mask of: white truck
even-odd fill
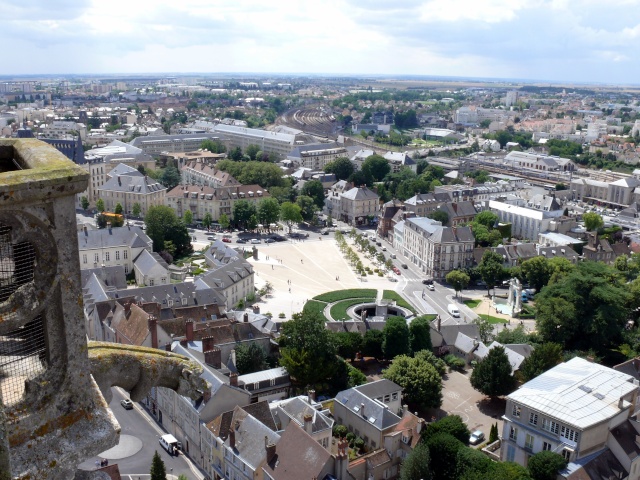
[[[454,304],[448,304],[448,305],[447,309],[449,314],[453,317],[457,318],[460,317],[460,314],[458,309],[456,305]]]
[[[178,455],[178,451],[182,449],[182,445],[174,436],[170,434],[162,435],[159,440],[159,444],[171,455]]]

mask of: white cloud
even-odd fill
[[[640,0],[624,0],[606,4],[600,0],[583,0],[579,6],[567,0],[373,0],[325,0],[321,3],[308,2],[247,0],[234,2],[204,0],[156,1],[94,0],[79,3],[71,0],[51,0],[41,7],[0,0],[2,18],[0,41],[5,47],[5,59],[0,65],[0,74],[41,73],[187,72],[264,72],[443,75],[593,81],[617,83],[638,82],[640,70],[632,55],[640,33]]]

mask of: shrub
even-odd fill
[[[354,441],[354,448],[360,451],[362,451],[364,447],[365,443],[363,439],[359,437],[357,437]]]
[[[333,426],[332,433],[334,437],[343,438],[348,434],[348,430],[346,426],[339,424],[337,424]]]
[[[283,312],[282,312],[278,314],[278,318],[282,318],[281,319],[286,317],[285,313]]]
[[[274,315],[270,312],[266,312],[264,315],[268,318],[271,319],[273,316]]]
[[[346,439],[349,443],[350,446],[352,446],[352,444],[356,437],[354,436],[356,435],[351,432],[348,432],[346,435]]]
[[[464,360],[452,354],[449,354],[445,356],[444,360],[447,365],[452,369],[455,370],[460,371],[464,370],[466,363]]]

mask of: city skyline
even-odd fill
[[[577,6],[566,1],[425,1],[405,0],[393,3],[374,1],[364,4],[351,0],[324,1],[322,8],[304,4],[293,6],[286,2],[270,5],[248,0],[237,4],[213,4],[200,0],[186,0],[177,5],[166,2],[88,2],[80,6],[68,0],[26,6],[0,1],[4,19],[0,39],[13,48],[7,49],[0,75],[145,73],[238,72],[293,74],[318,74],[472,77],[589,83],[637,84],[640,67],[633,63],[632,49],[640,36],[640,1],[631,0],[605,6],[589,0]]]

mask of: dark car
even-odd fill
[[[401,264],[401,267],[404,269],[408,269],[408,265],[406,264]]]
[[[422,283],[426,285],[432,285],[433,283],[433,279],[428,279],[430,278],[422,280]]]
[[[244,244],[248,243],[248,240],[247,239],[240,238],[235,242],[240,244]]]
[[[263,241],[266,243],[273,243],[276,241],[272,238],[267,238]]]

